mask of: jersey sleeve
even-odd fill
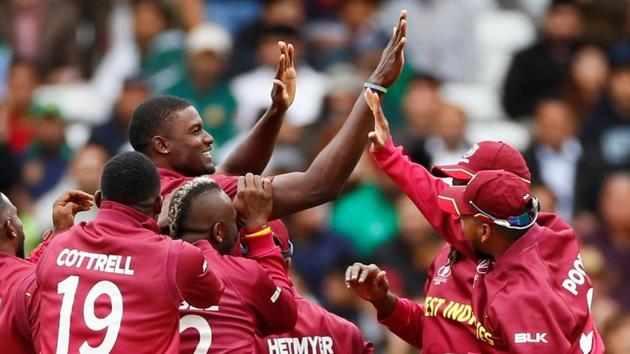
[[[275,284],[285,289],[293,294],[293,285],[288,275],[286,265],[281,254],[280,248],[274,243],[271,231],[269,234],[257,237],[249,238],[242,237],[242,239],[248,250],[247,257],[254,260],[269,272]]]
[[[297,306],[293,292],[274,283],[269,272],[264,267],[257,267],[254,285],[251,290],[246,296],[246,300],[255,317],[257,323],[258,335],[261,337],[286,332],[294,328],[297,321]]]
[[[215,181],[226,194],[232,199],[236,196],[239,176],[215,175],[209,176],[215,180]]]
[[[389,330],[408,343],[413,346],[420,349],[422,348],[422,333],[424,317],[424,307],[410,300],[402,298],[398,298],[396,306],[393,313],[387,317],[378,319],[379,323],[386,326]]]
[[[273,242],[272,233],[266,235],[250,238],[243,238],[248,250],[248,258],[256,261],[261,267],[257,278],[254,297],[251,304],[261,329],[266,331],[260,335],[266,335],[285,332],[293,328],[297,320],[297,305],[295,301],[295,296],[292,284],[289,278],[278,246]]]
[[[224,289],[224,284],[208,266],[207,262],[199,249],[191,245],[184,242],[172,242],[176,245],[172,248],[178,249],[175,279],[176,285],[181,298],[193,306],[200,308],[206,308],[218,304],[221,295]]]
[[[34,264],[37,264],[49,244],[51,235],[53,234],[53,230],[52,229],[47,231],[42,235],[42,242],[34,249],[32,251],[26,259],[28,261]]]
[[[448,185],[440,179],[434,176],[424,167],[411,161],[408,156],[404,155],[402,147],[395,147],[391,136],[385,146],[378,150],[371,148],[370,152],[377,164],[413,202],[431,225],[445,240],[467,256],[473,256],[472,248],[465,239],[459,220],[455,217],[441,210],[438,206],[438,195]]]

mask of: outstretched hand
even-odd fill
[[[373,114],[375,125],[374,131],[371,131],[368,135],[369,140],[372,142],[372,149],[382,149],[390,137],[389,125],[381,107],[379,95],[368,88],[364,92],[363,96]]]
[[[407,17],[407,10],[401,10],[398,26],[394,27],[392,36],[387,46],[383,51],[379,64],[370,77],[369,82],[388,88],[394,83],[401,73],[404,63],[404,54],[403,50],[406,43]]]
[[[279,110],[285,111],[290,107],[294,100],[296,92],[296,78],[297,76],[294,61],[294,46],[281,41],[278,44],[281,54],[278,60],[277,69],[273,82],[273,86],[271,94],[272,104]]]
[[[260,176],[249,173],[244,176],[239,177],[238,181],[237,194],[233,201],[238,217],[244,228],[251,229],[266,224],[270,217],[272,210],[272,185],[271,181]]]
[[[74,225],[74,218],[78,212],[88,211],[94,203],[94,197],[87,193],[76,190],[70,190],[57,199],[53,205],[53,210],[52,215],[54,228],[53,231],[55,233],[71,227]]]
[[[389,294],[389,283],[386,276],[386,272],[381,270],[375,264],[366,265],[357,262],[347,268],[345,275],[345,281],[347,288],[352,289],[363,299],[370,302],[375,302],[383,299]]]

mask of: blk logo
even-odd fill
[[[549,343],[546,339],[546,337],[547,333],[517,333],[515,334],[515,338],[514,340],[516,344],[531,343]]]

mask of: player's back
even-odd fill
[[[176,283],[177,256],[181,250],[182,243],[157,234],[157,226],[153,221],[138,212],[115,203],[106,210],[104,201],[96,220],[90,223],[77,225],[54,239],[37,267],[37,278],[39,285],[37,302],[39,306],[37,333],[43,352],[70,353],[87,352],[110,353],[177,353],[179,345],[177,309],[182,299]]]
[[[576,332],[576,336],[580,337],[579,343],[586,348],[596,348],[592,353],[603,352],[603,341],[593,323],[591,308],[594,292],[591,281],[585,270],[580,253],[580,246],[575,233],[571,226],[555,214],[549,213],[540,213],[537,224],[544,227],[547,231],[540,243],[539,251],[552,278],[555,292],[569,308],[583,328]]]
[[[198,242],[194,244],[201,248],[209,266],[226,285],[218,305],[203,309],[195,308],[184,302],[180,307],[180,322],[181,348],[180,353],[184,354],[201,353],[254,353],[255,334],[267,330],[261,322],[258,312],[265,301],[269,301],[264,289],[261,289],[260,280],[268,277],[268,273],[255,261],[240,257],[218,255],[217,251],[207,242]]]
[[[295,299],[298,306],[298,319],[294,329],[288,332],[257,339],[257,353],[270,354],[322,354],[345,353],[351,354],[374,353],[374,348],[372,344],[365,341],[358,327],[350,322],[297,295]]]
[[[35,265],[25,260],[0,252],[0,341],[3,353],[21,354],[22,353],[34,353],[31,337],[27,327],[20,325],[19,312],[19,306],[25,307],[26,295],[22,286],[29,275],[33,273]],[[24,317],[22,322],[26,324],[27,317]]]

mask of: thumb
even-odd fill
[[[379,149],[383,147],[384,146],[384,142],[380,140],[378,135],[376,132],[372,131],[368,133],[368,138],[371,142],[375,148]]]
[[[377,274],[376,278],[376,282],[378,285],[380,287],[386,290],[389,290],[389,283],[385,271],[381,271]]]

